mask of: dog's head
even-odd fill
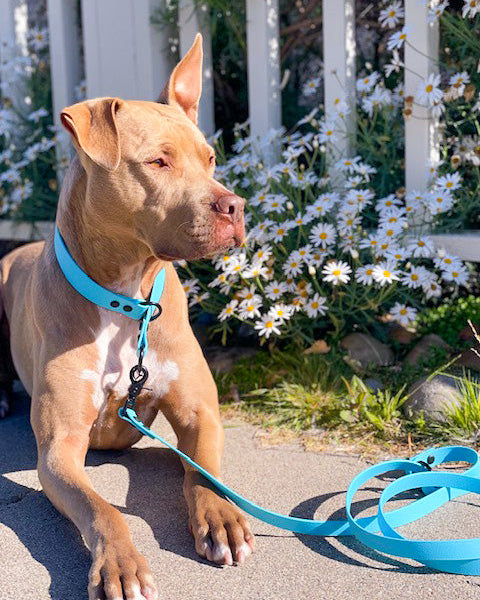
[[[197,35],[193,46],[172,73],[167,89],[168,104],[142,101],[127,101],[116,98],[101,98],[79,103],[64,109],[61,114],[62,122],[73,138],[81,163],[87,174],[86,210],[121,234],[135,238],[146,245],[156,257],[168,260],[178,258],[193,259],[208,256],[234,245],[240,245],[244,239],[243,200],[214,179],[215,159],[214,151],[197,127],[198,106],[201,93],[202,69],[202,37]]]

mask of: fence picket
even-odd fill
[[[58,178],[62,179],[62,170],[61,165],[65,165],[66,159],[70,157],[71,147],[69,136],[61,134],[62,129],[60,121],[60,113],[63,108],[75,102],[75,87],[80,83],[82,76],[82,68],[78,25],[77,0],[47,0],[47,11],[49,32],[50,58],[52,85],[53,111],[54,122],[58,131],[56,149],[58,166]]]
[[[405,23],[407,34],[407,42],[405,48],[405,98],[414,97],[420,83],[430,75],[437,73],[438,45],[439,41],[438,28],[438,21],[430,23],[428,17],[428,3],[423,0],[405,0]],[[429,176],[428,163],[437,163],[439,156],[438,129],[438,120],[432,117],[428,110],[414,101],[412,105],[413,115],[405,120],[405,181],[407,191],[417,190],[422,191],[427,187]]]
[[[16,107],[24,107],[24,100],[25,92],[21,77],[17,76],[13,83],[7,83],[11,76],[8,70],[9,69],[8,62],[13,58],[19,56],[24,56],[27,54],[26,41],[26,36],[28,25],[27,3],[23,0],[0,0],[0,81],[2,81],[4,89],[1,96],[10,97]]]
[[[201,32],[203,39],[203,68],[202,95],[199,108],[199,127],[207,137],[215,133],[214,102],[214,90],[212,56],[211,39],[208,19],[209,15],[208,11],[199,10],[198,6],[191,0],[179,0],[178,8],[179,14],[178,20],[179,36],[179,43],[180,55],[184,56],[191,46],[197,32]]]
[[[248,74],[248,90],[250,125],[251,134],[254,140],[262,139],[271,129],[278,129],[281,125],[280,59],[279,36],[279,15],[278,0],[247,0],[246,5],[247,32]]]
[[[127,99],[135,99],[156,100],[160,94],[174,65],[173,57],[168,40],[169,34],[168,29],[155,27],[151,22],[152,10],[159,4],[156,0],[82,0],[82,8],[85,66],[88,96],[117,96]]]
[[[325,106],[325,113],[327,120],[336,116],[335,105],[340,100],[345,100],[352,110],[344,117],[345,134],[335,145],[335,155],[342,156],[352,155],[354,145],[353,138],[355,127],[355,80],[356,76],[355,67],[356,52],[355,41],[355,0],[323,0],[323,47]]]

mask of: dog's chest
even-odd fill
[[[93,383],[93,405],[98,410],[102,410],[107,398],[112,395],[123,398],[127,395],[130,382],[129,373],[131,369],[138,361],[136,353],[137,337],[139,329],[137,321],[133,321],[122,316],[108,314],[106,318],[102,315],[100,325],[95,335],[96,364],[90,369],[84,369],[80,375],[83,379],[87,379]],[[159,361],[153,348],[149,348],[143,362],[149,373],[146,385],[153,399],[160,398],[168,392],[171,382],[178,379],[179,372],[178,365],[172,360]]]

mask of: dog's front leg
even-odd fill
[[[180,370],[181,377],[172,387],[162,408],[165,415],[172,425],[178,438],[178,448],[219,479],[224,436],[219,413],[216,387],[205,360],[201,357],[195,364]],[[184,463],[185,472],[184,485],[184,495],[189,509],[189,528],[195,540],[195,548],[199,555],[219,564],[242,564],[246,557],[254,550],[254,538],[247,520],[242,512],[229,501],[219,496],[208,481],[189,465]]]
[[[92,554],[92,565],[89,575],[88,590],[89,600],[156,600],[157,594],[154,583],[145,559],[138,553],[133,545],[127,526],[120,512],[109,504],[95,492],[84,470],[84,461],[88,446],[91,422],[95,415],[88,398],[82,403],[78,392],[68,398],[64,393],[70,387],[62,381],[63,395],[47,393],[32,396],[32,423],[37,441],[39,478],[46,494],[56,508],[66,516],[77,526]]]

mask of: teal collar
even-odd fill
[[[57,261],[66,279],[75,290],[86,299],[100,307],[116,312],[135,320],[142,320],[139,341],[139,351],[147,349],[147,330],[150,321],[158,317],[162,311],[159,301],[163,292],[165,280],[165,268],[161,269],[155,278],[148,300],[137,299],[118,294],[102,287],[88,276],[76,263],[69,251],[57,226],[55,226],[54,245]]]

